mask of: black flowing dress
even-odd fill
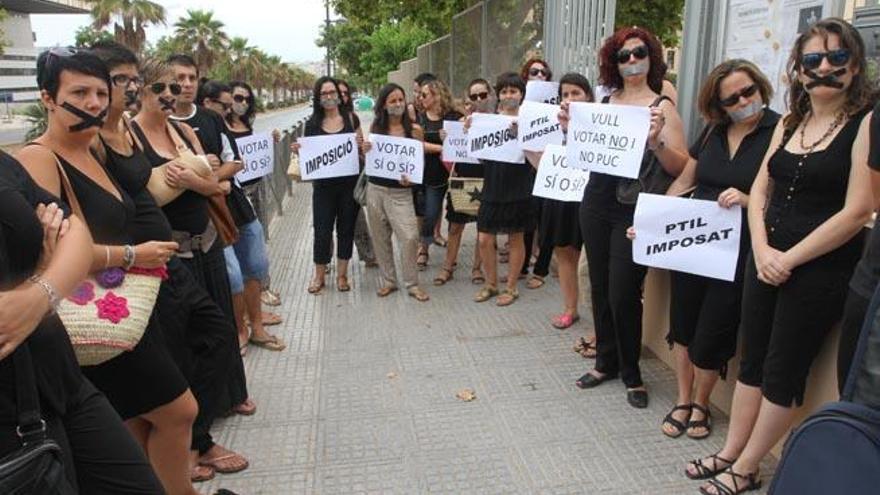
[[[82,367],[83,372],[106,396],[123,419],[134,418],[172,401],[184,393],[189,386],[164,344],[155,306],[153,313],[142,338],[135,348],[99,365]],[[117,246],[135,243],[131,235],[131,224],[135,217],[135,205],[131,198],[108,173],[120,197],[118,198],[68,162],[62,156],[55,154],[67,175],[74,193],[79,203],[95,244]]]

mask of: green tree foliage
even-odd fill
[[[145,30],[148,25],[165,24],[165,9],[160,4],[147,0],[87,0],[92,6],[93,25],[95,29],[102,29],[112,24],[115,41],[125,45],[137,53],[141,53],[145,47],[146,35]]]
[[[97,29],[92,25],[87,25],[79,28],[75,33],[75,45],[78,47],[88,47],[99,41],[107,41],[114,40],[114,35],[108,31],[101,29]]]
[[[376,87],[385,81],[388,72],[397,68],[400,61],[408,59],[415,55],[417,47],[433,39],[434,35],[427,29],[418,25],[411,21],[405,20],[399,23],[385,23],[371,33],[367,39],[370,48],[363,56],[362,71],[363,77],[370,86]]]
[[[213,65],[220,52],[224,50],[229,40],[228,36],[223,29],[225,24],[213,17],[213,11],[195,10],[187,10],[187,17],[181,18],[174,24],[176,39],[188,45],[188,52],[192,53],[201,74],[206,74]]]
[[[680,33],[683,24],[684,6],[685,0],[617,0],[615,24],[617,28],[629,26],[640,26],[648,29],[658,36],[665,47],[677,47],[680,42]]]
[[[41,135],[46,131],[48,122],[48,114],[42,103],[35,103],[29,105],[22,110],[21,115],[23,115],[28,122],[30,126],[25,136],[25,141],[29,142],[35,139]]]
[[[2,28],[2,25],[0,25],[0,55],[4,54],[4,47],[8,45],[8,42],[5,37],[5,34]],[[0,23],[4,22],[8,18],[8,14],[4,8],[0,7]]]

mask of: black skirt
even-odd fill
[[[535,230],[537,221],[536,214],[532,199],[528,198],[520,201],[499,203],[482,201],[479,208],[477,219],[478,232],[494,234],[515,233],[521,233]]]
[[[572,247],[579,250],[583,244],[583,240],[580,230],[579,211],[580,203],[574,202],[567,202],[544,198],[539,225],[541,246],[550,245],[554,247]]]

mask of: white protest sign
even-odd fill
[[[564,138],[558,118],[560,107],[556,105],[524,101],[519,109],[518,118],[518,137],[520,146],[523,150],[534,151],[543,151],[548,144],[561,145]]]
[[[569,109],[570,119],[567,145],[568,159],[571,164],[595,172],[634,179],[638,177],[650,125],[650,111],[647,107],[577,102],[571,102]]]
[[[422,142],[414,139],[383,135],[374,133],[370,135],[371,147],[366,156],[365,174],[369,176],[391,179],[399,181],[404,174],[408,176],[410,183],[421,184],[423,180],[424,166],[424,151]]]
[[[480,163],[477,159],[468,156],[468,138],[464,131],[464,123],[455,121],[443,121],[443,128],[446,132],[446,138],[443,143],[442,157],[442,161],[448,162],[467,163]]]
[[[559,82],[539,81],[528,81],[526,87],[526,94],[524,100],[527,101],[552,104],[559,104]]]
[[[260,133],[236,139],[235,143],[240,155],[244,168],[235,175],[239,182],[244,182],[262,177],[273,172],[274,154],[274,139],[267,133]]]
[[[635,211],[634,226],[636,237],[633,243],[633,258],[635,262],[643,265],[674,270],[729,281],[734,281],[739,251],[741,228],[741,209],[738,205],[728,209],[723,208],[714,201],[698,200],[643,193],[639,195]]]
[[[356,141],[356,135],[351,133],[303,137],[298,140],[301,145],[299,156],[303,181],[357,175],[359,175],[358,147]]]
[[[471,124],[468,134],[469,144],[468,153],[470,157],[510,163],[523,163],[524,155],[519,146],[516,134],[511,128],[511,124],[516,121],[516,117],[493,114],[476,113],[471,116]]]
[[[578,168],[568,167],[567,163],[566,150],[564,146],[551,144],[546,147],[540,161],[533,189],[533,195],[556,200],[570,202],[581,202],[584,193],[584,189],[589,179],[589,172]]]

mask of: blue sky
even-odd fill
[[[224,23],[226,32],[231,36],[247,37],[251,44],[260,48],[270,54],[278,55],[286,62],[309,62],[322,60],[325,52],[314,44],[325,16],[323,0],[300,0],[285,2],[262,0],[190,0],[186,1],[172,0],[153,0],[167,8],[168,26],[152,26],[147,29],[148,40],[153,42],[162,36],[171,32],[173,23],[189,9],[213,10],[216,18]],[[36,46],[72,45],[75,31],[81,26],[90,23],[89,15],[31,15],[32,26],[36,36]]]

